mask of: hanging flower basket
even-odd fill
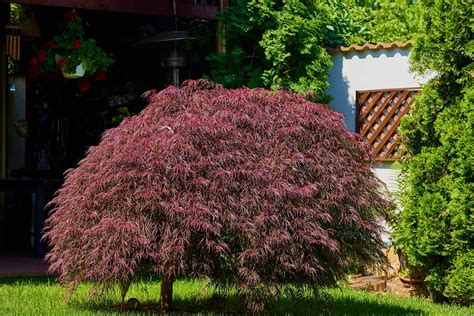
[[[85,68],[83,63],[80,63],[76,68],[75,72],[73,73],[69,73],[62,69],[62,73],[65,78],[70,79],[82,78],[84,76],[85,72]]]
[[[61,71],[63,76],[68,79],[75,79],[84,77],[85,74],[87,69],[85,60],[81,62],[81,63],[77,65],[74,71],[75,72],[67,72],[65,68],[66,67],[61,67]],[[59,60],[65,59],[65,57],[64,56],[56,55],[55,58],[57,64]]]
[[[86,39],[81,17],[74,11],[66,13],[65,17],[66,21],[63,25],[64,31],[59,36],[54,36],[52,40],[45,42],[42,49],[35,58],[33,64],[43,74],[55,72],[67,79],[84,79],[91,78],[95,80],[101,80],[105,79],[105,72],[114,60],[99,47],[94,39]],[[81,92],[86,90],[82,88]]]

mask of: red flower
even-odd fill
[[[38,53],[37,58],[38,62],[40,63],[44,63],[46,61],[47,57],[46,51],[42,50]]]
[[[55,42],[51,40],[46,41],[43,45],[43,50],[54,49],[60,48],[59,47],[59,45]]]
[[[95,73],[94,73],[92,77],[94,80],[101,81],[106,79],[106,73],[104,69],[101,69],[99,70]]]
[[[35,57],[31,57],[28,62],[29,65],[37,65],[38,63],[38,59]]]
[[[47,71],[46,73],[45,71],[43,75],[45,79],[50,80],[59,80],[63,77],[62,76],[59,72],[55,72]]]
[[[82,78],[77,81],[77,87],[79,91],[80,92],[84,94],[85,93],[89,90],[90,86],[90,84],[88,80],[84,78]]]
[[[27,77],[32,79],[36,79],[39,78],[41,72],[38,66],[39,65],[30,65],[27,70]]]
[[[40,65],[39,67],[38,61],[36,57],[31,57],[28,62],[29,65],[28,65],[26,73],[28,78],[35,79],[39,78],[41,72],[40,69]]]
[[[57,67],[61,68],[67,63],[67,59],[64,57],[60,59],[57,62]]]
[[[65,15],[65,19],[69,20],[70,21],[75,21],[78,15],[79,17],[79,14],[75,11],[73,10],[74,11],[67,12]]]
[[[75,49],[79,49],[81,46],[81,41],[78,39],[73,42],[73,46]]]

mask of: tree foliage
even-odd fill
[[[321,101],[325,98],[325,92],[328,86],[327,81],[328,76],[327,70],[331,65],[330,55],[326,52],[325,38],[329,31],[327,27],[330,23],[331,16],[329,7],[318,2],[294,0],[278,1],[237,0],[230,4],[227,12],[223,17],[225,23],[228,52],[223,54],[215,54],[211,56],[212,68],[210,78],[223,84],[227,87],[238,87],[245,86],[254,87],[263,86],[274,89],[284,87],[303,93],[310,92],[317,95]]]
[[[316,288],[337,284],[353,261],[378,262],[382,260],[379,217],[384,217],[390,204],[380,192],[380,183],[371,170],[367,150],[354,134],[344,128],[342,117],[325,105],[308,102],[302,96],[283,91],[272,92],[262,89],[225,89],[205,81],[186,82],[182,88],[170,87],[158,93],[149,93],[149,106],[138,115],[124,120],[119,126],[106,132],[98,146],[92,147],[77,168],[68,171],[64,184],[51,204],[54,208],[46,226],[46,236],[52,247],[48,257],[52,270],[58,272],[62,282],[73,286],[83,281],[91,281],[106,287],[118,282],[126,284],[139,272],[157,273],[168,278],[178,276],[206,277],[222,285],[233,285],[246,296],[251,308],[258,309],[268,293],[283,284],[308,285]]]
[[[408,256],[410,264],[426,276],[426,282],[434,298],[443,299],[448,298],[452,301],[467,304],[474,299],[474,216],[472,212],[474,205],[474,116],[473,55],[474,51],[472,21],[472,7],[468,1],[425,0],[421,3],[426,10],[423,14],[420,34],[416,37],[416,41],[412,55],[413,68],[422,73],[434,71],[437,75],[424,86],[420,97],[417,98],[410,113],[402,122],[401,128],[409,155],[404,163],[403,207],[396,232],[397,242]]]
[[[315,1],[288,0],[280,1],[235,0],[230,2],[227,12],[219,17],[225,22],[225,35],[227,39],[227,53],[214,53],[209,57],[212,69],[209,78],[222,84],[226,87],[235,88],[243,86],[254,87],[266,87],[272,89],[284,87],[296,92],[303,93],[320,101],[328,101],[328,97],[325,93],[328,87],[328,71],[332,64],[326,48],[356,43],[401,40],[409,39],[415,30],[418,19],[418,6],[406,0],[359,1],[355,0],[337,0]]]
[[[371,43],[401,41],[411,40],[418,33],[421,14],[423,7],[419,1],[411,0],[343,0],[350,17],[354,24],[360,25],[364,28],[364,32],[360,33],[351,33],[344,37],[346,42],[350,44],[355,43],[361,44],[367,42]]]

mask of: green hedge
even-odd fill
[[[474,48],[472,33],[472,8],[470,1],[456,0],[426,0],[421,3],[424,9],[420,34],[416,37],[412,58],[413,69],[421,73],[433,70],[437,75],[423,87],[421,95],[417,98],[409,115],[402,120],[401,131],[409,154],[403,164],[402,204],[403,208],[397,223],[395,234],[397,243],[406,254],[412,268],[425,276],[425,282],[434,299],[466,304],[472,303],[474,290],[474,219],[472,211],[474,207],[474,101],[473,66],[472,59]]]

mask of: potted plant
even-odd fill
[[[94,39],[90,38],[85,38],[85,33],[81,17],[74,10],[65,14],[66,20],[62,34],[53,37],[53,39],[44,43],[43,48],[36,57],[36,60],[42,73],[54,73],[59,71],[64,78],[71,79],[82,78],[78,82],[78,86],[79,90],[87,90],[90,85],[86,84],[88,76],[99,81],[105,79],[105,72],[109,66],[113,63],[113,59],[99,47]]]

